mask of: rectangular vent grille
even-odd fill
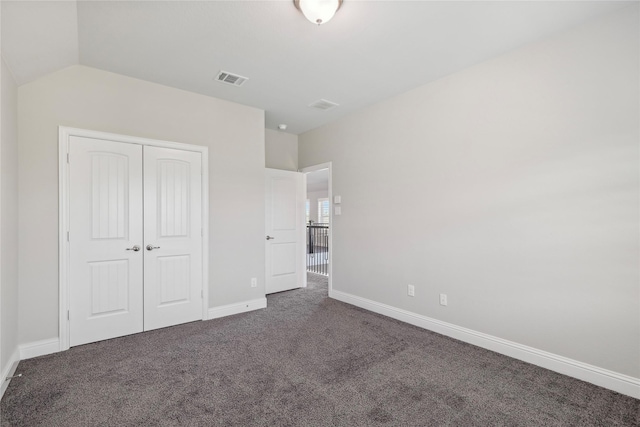
[[[216,80],[220,82],[229,84],[235,86],[242,86],[248,79],[248,78],[230,73],[225,71],[220,71],[216,77]]]
[[[309,105],[309,107],[325,111],[337,107],[339,104],[323,99],[314,102]]]

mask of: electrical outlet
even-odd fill
[[[409,284],[407,290],[408,297],[409,296],[414,297],[415,295],[415,289],[414,285]]]
[[[447,306],[447,295],[445,294],[440,294],[440,305],[445,306]]]
[[[253,288],[257,287],[257,278],[251,278],[251,287]]]

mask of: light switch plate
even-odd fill
[[[339,206],[335,206],[334,209],[334,214],[337,215],[341,215],[341,207]]]
[[[337,195],[338,196],[334,196],[334,204],[340,204],[341,202],[341,196]]]

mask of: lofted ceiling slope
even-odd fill
[[[250,1],[4,1],[2,5],[2,55],[21,85],[67,66],[80,64],[255,107],[265,110],[267,128],[276,129],[279,123],[287,123],[289,132],[299,134],[335,120],[359,109],[581,23],[630,4],[616,1],[370,1],[346,0],[332,21],[319,27],[307,22],[290,0]],[[214,78],[221,69],[250,78],[241,88],[216,82]],[[326,112],[307,107],[318,99],[330,100],[340,105]]]

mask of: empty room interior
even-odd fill
[[[0,77],[0,424],[8,426],[177,425],[208,426],[640,426],[640,5],[638,1],[392,1],[346,0],[183,1],[0,1],[1,70]]]

